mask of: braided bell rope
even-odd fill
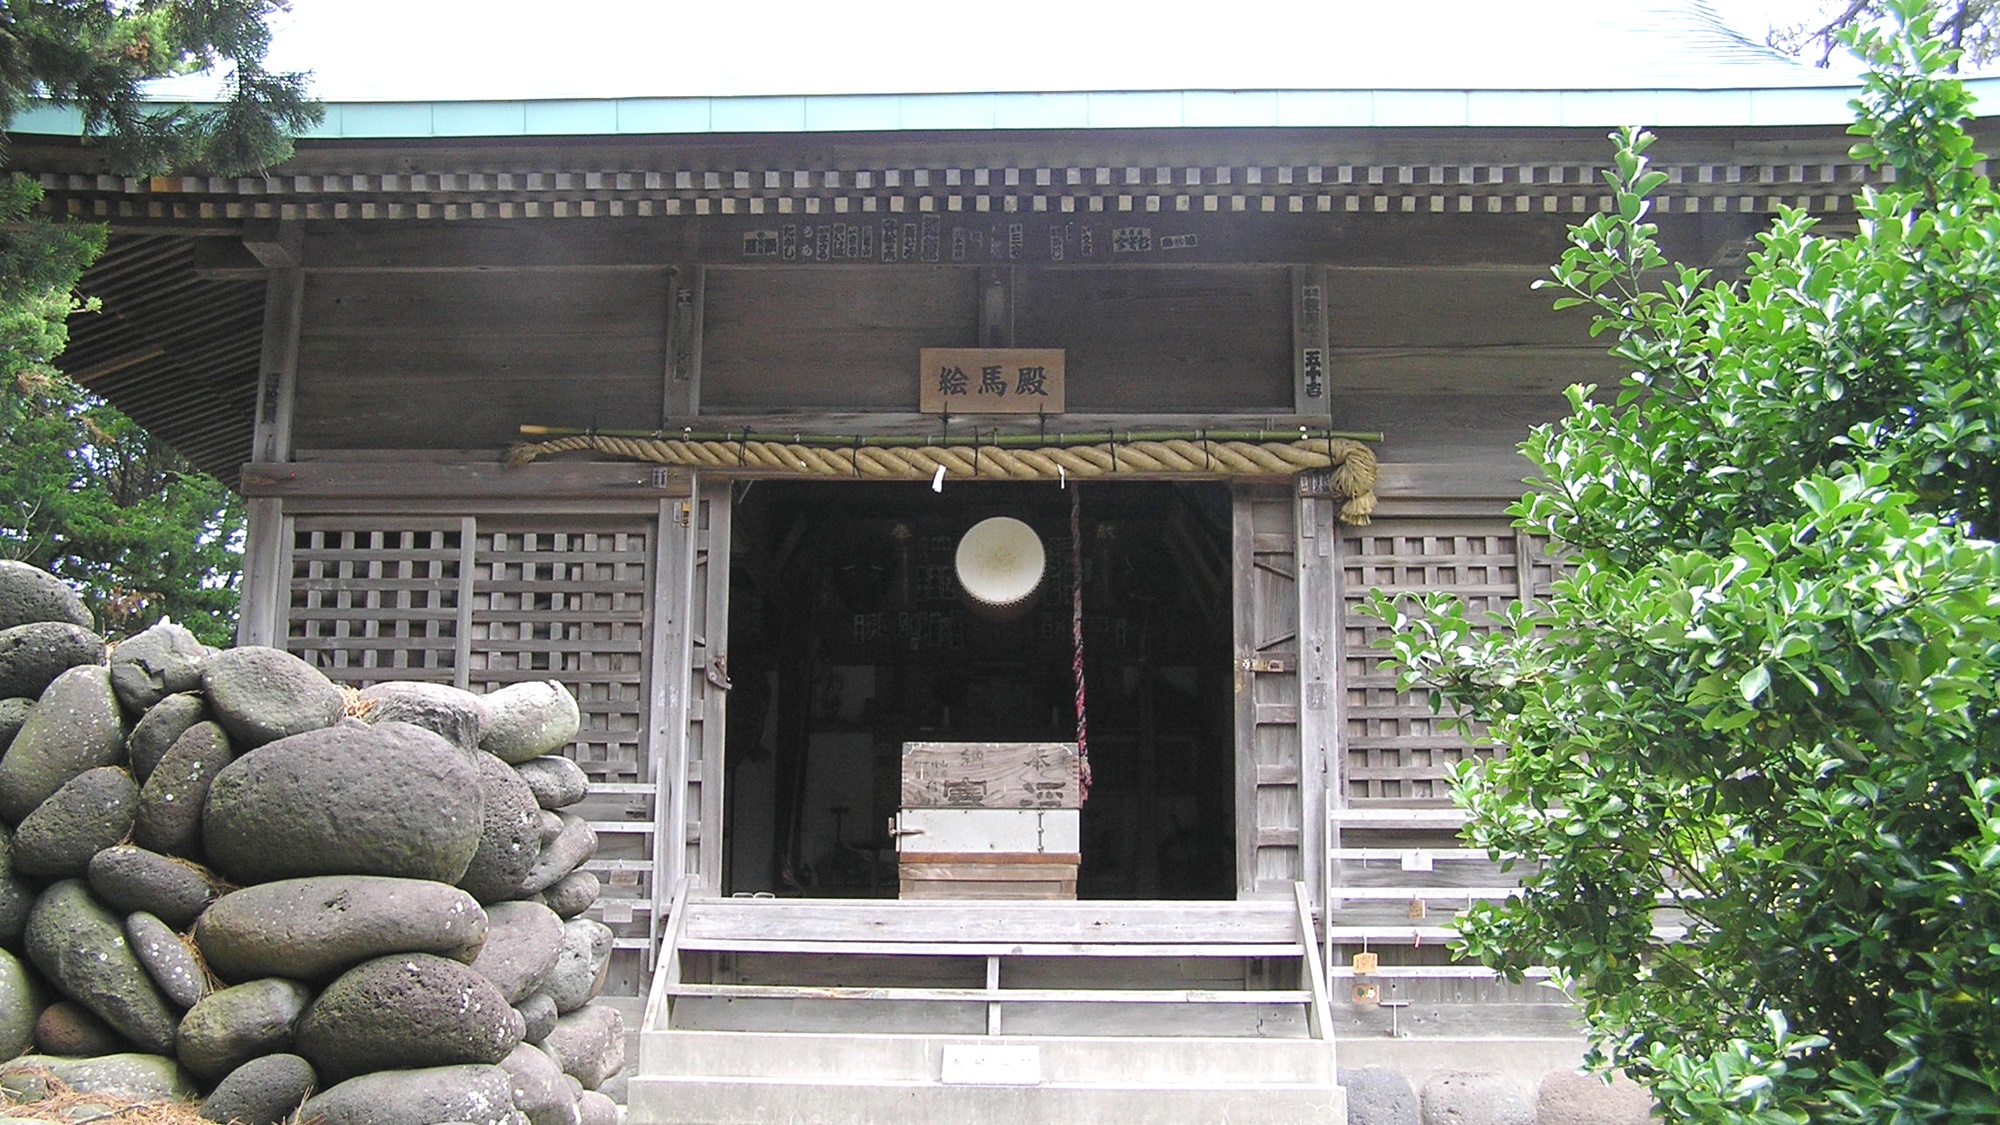
[[[824,446],[749,439],[738,441],[643,438],[588,434],[514,445],[506,460],[513,467],[553,454],[585,450],[654,463],[691,468],[743,468],[813,477],[929,481],[941,466],[947,479],[1054,480],[1062,477],[1091,478],[1130,473],[1183,473],[1228,476],[1280,476],[1331,468],[1331,490],[1344,500],[1338,518],[1349,525],[1367,525],[1375,506],[1376,457],[1371,449],[1359,442],[1338,438],[1259,443],[1235,441],[1165,440],[1019,449],[990,446]]]

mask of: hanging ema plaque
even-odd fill
[[[926,413],[978,414],[983,413],[1057,414],[1065,410],[1064,350],[1055,349],[989,348],[921,348],[920,411]]]

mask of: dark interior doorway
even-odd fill
[[[897,811],[901,746],[906,741],[1071,741],[1076,736],[1072,679],[1070,491],[1048,483],[951,483],[940,493],[921,483],[740,483],[732,531],[724,890],[818,897],[896,897],[897,877],[888,821]],[[1095,784],[1083,812],[1078,894],[1086,898],[1230,898],[1235,892],[1229,491],[1218,483],[1100,482],[1080,484],[1089,750]],[[959,539],[975,522],[995,514],[1016,517],[1036,529],[1048,553],[1048,575],[1034,609],[1014,621],[993,622],[964,608],[952,562]]]

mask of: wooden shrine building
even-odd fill
[[[1657,220],[1675,256],[1728,274],[1777,206],[1806,206],[1837,227],[1874,173],[1847,158],[1845,88],[1731,37],[1697,4],[1633,19],[1651,53],[1594,86],[1516,78],[1178,89],[330,101],[326,125],[268,176],[121,178],[53,111],[19,120],[8,159],[43,185],[51,213],[110,222],[112,245],[84,283],[104,312],[76,320],[65,369],[249,498],[242,641],[287,647],[346,684],[416,677],[482,690],[528,678],[559,678],[581,699],[603,920],[618,934],[612,981],[642,1038],[632,1121],[873,1120],[895,1112],[968,1120],[1214,1119],[1203,1106],[1256,1104],[1260,1121],[1339,1120],[1332,1062],[1427,1070],[1559,1064],[1578,1050],[1567,1007],[1535,981],[1509,986],[1446,951],[1454,911],[1510,890],[1497,865],[1457,843],[1446,775],[1471,749],[1385,671],[1365,593],[1449,590],[1488,608],[1538,593],[1555,565],[1501,515],[1526,472],[1515,447],[1572,383],[1616,378],[1601,345],[1529,287],[1562,252],[1566,225],[1606,207],[1607,126],[1656,125]],[[1021,897],[957,851],[954,894],[908,898],[897,851],[904,748],[913,743],[1074,744],[1073,609],[1082,605],[1091,781],[1066,875],[1035,884],[1075,901]],[[1039,599],[1000,621],[964,601],[953,554],[967,527],[999,515],[1032,527],[1048,556]],[[992,400],[1060,392],[1060,408],[991,413]],[[1380,434],[1360,453],[1326,432]],[[893,438],[946,449],[926,462]]]

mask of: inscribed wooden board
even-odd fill
[[[962,414],[995,413],[1031,414],[1064,412],[1066,384],[1063,349],[987,348],[924,348],[920,350],[919,402],[921,412]]]
[[[901,802],[902,808],[1080,808],[1076,749],[1073,743],[979,743],[913,742],[904,744]]]

